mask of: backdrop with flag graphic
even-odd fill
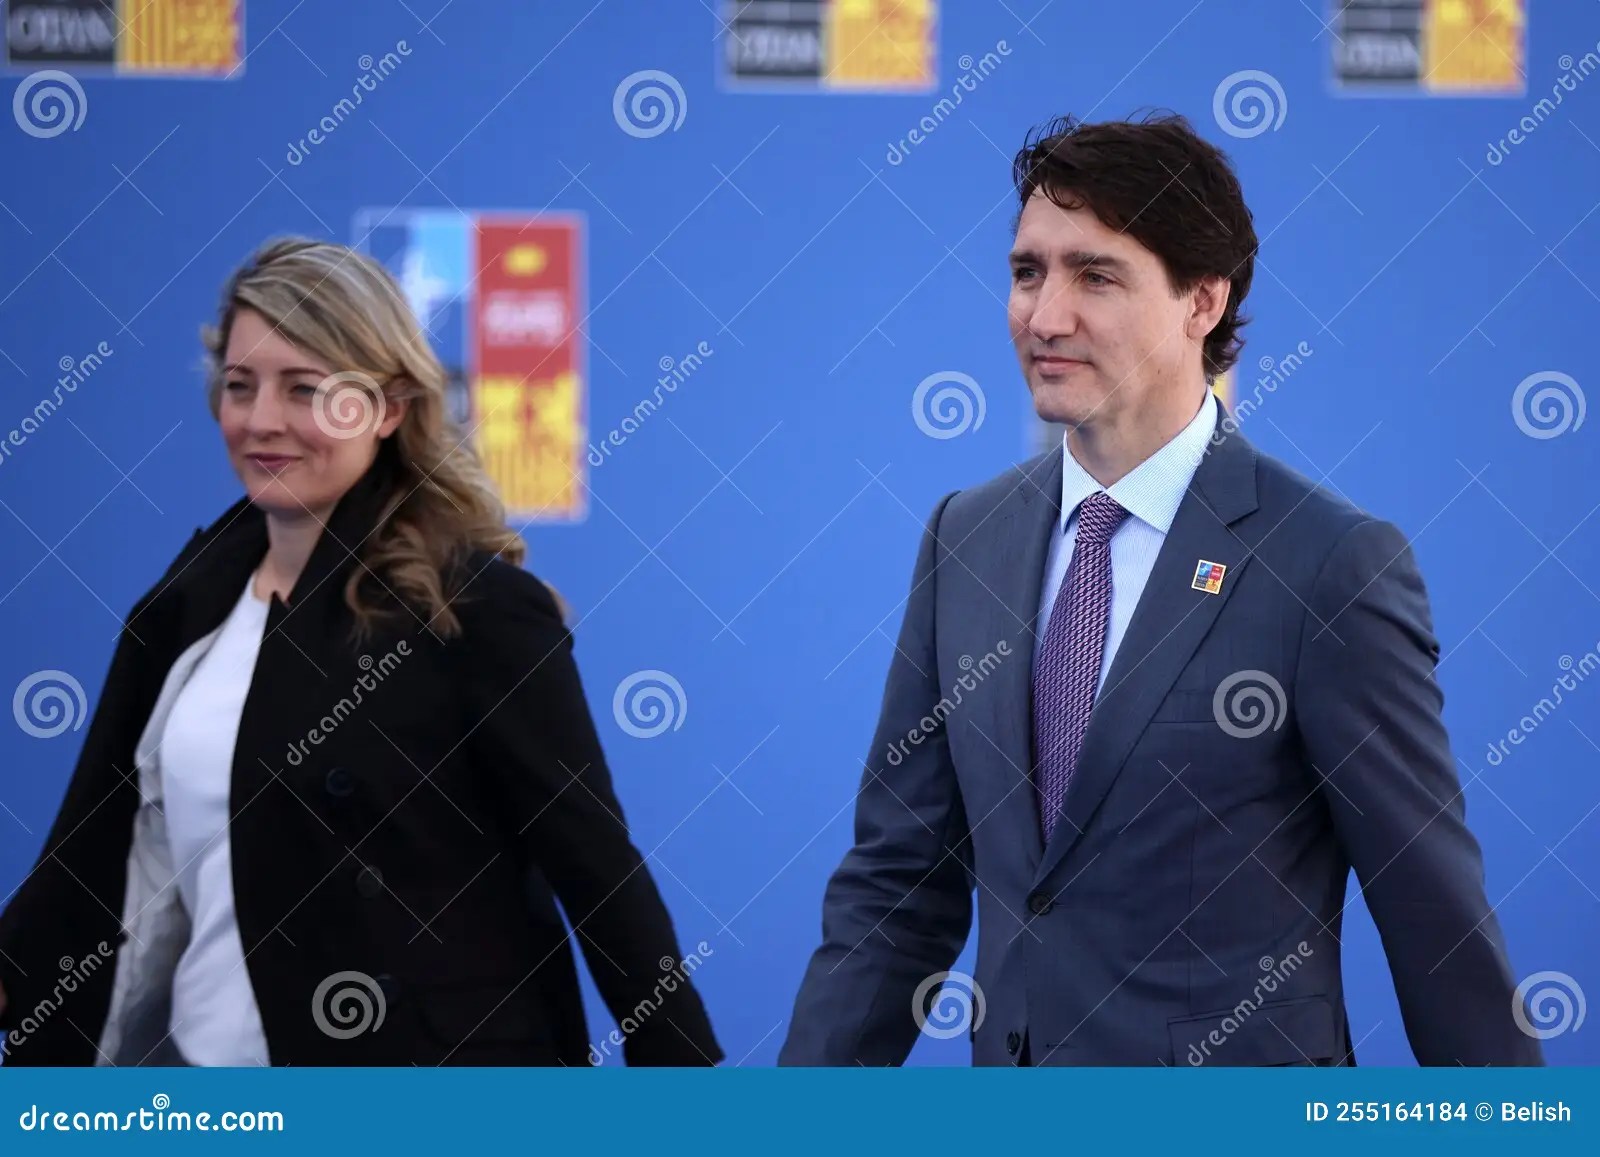
[[[465,424],[513,519],[532,522],[574,522],[586,516],[587,428],[586,377],[583,352],[582,217],[572,214],[469,213],[452,210],[370,210],[357,216],[355,244],[376,256],[398,279],[441,360],[451,372],[453,415]]]
[[[13,68],[46,65],[69,66],[75,70],[109,70],[119,75],[233,77],[243,65],[244,0],[26,0],[12,4],[6,19],[6,63]]]
[[[944,499],[1061,442],[1035,415],[1008,328],[1015,155],[1029,135],[1064,113],[1100,122],[1172,108],[1233,159],[1260,238],[1239,361],[1212,385],[1249,443],[1404,532],[1427,584],[1444,706],[1469,824],[1484,853],[1486,887],[1552,1063],[1600,1063],[1592,1006],[1600,985],[1600,566],[1592,333],[1600,298],[1600,4],[1514,0],[1150,0],[1136,4],[903,0],[678,0],[230,3],[214,0],[5,0],[6,68],[0,152],[0,685],[17,718],[0,727],[0,905],[31,871],[68,784],[125,618],[193,535],[240,497],[240,483],[207,405],[200,336],[232,271],[266,239],[295,233],[355,245],[392,270],[452,377],[449,402],[527,541],[527,567],[565,599],[588,702],[635,839],[688,947],[714,947],[696,975],[731,1063],[771,1064],[787,1032],[829,876],[854,840],[852,817],[926,522]],[[1381,938],[1354,879],[1339,931],[1350,1033],[1363,1067],[1413,1060]],[[1208,552],[1146,597],[1233,601],[1273,576]],[[592,1043],[617,1064],[616,1023],[590,979],[610,966],[597,958],[582,976]],[[971,1042],[962,1032],[917,1032],[914,1064],[967,1064]],[[1094,314],[1089,349],[1122,340]],[[976,935],[949,967],[974,975]]]
[[[794,91],[926,91],[937,82],[938,0],[808,0],[804,4],[783,0],[724,0],[723,79],[730,87],[782,86]]]
[[[1527,0],[1333,0],[1335,10],[1332,25],[1337,34],[1329,38],[1337,83],[1351,90],[1413,91],[1422,95],[1506,95],[1525,91]]]

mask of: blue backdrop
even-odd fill
[[[1600,9],[1535,0],[1529,20],[1526,93],[1512,96],[1342,95],[1330,80],[1334,33],[1319,2],[1151,0],[1137,6],[1038,0],[943,5],[937,92],[866,94],[737,91],[720,77],[725,42],[710,3],[250,2],[244,71],[230,81],[81,77],[87,109],[82,127],[46,139],[0,122],[0,495],[0,692],[49,669],[74,675],[93,708],[122,618],[182,544],[240,493],[202,399],[198,336],[228,272],[265,236],[294,231],[351,242],[357,214],[373,206],[570,212],[585,216],[590,438],[616,428],[655,387],[661,359],[712,352],[590,476],[589,516],[580,524],[530,526],[530,566],[574,603],[581,669],[633,827],[672,908],[684,943],[713,949],[697,975],[732,1063],[772,1063],[818,926],[822,886],[849,841],[854,796],[923,519],[940,497],[1033,453],[1039,437],[1005,330],[1011,156],[1030,127],[1062,112],[1100,120],[1159,105],[1179,110],[1235,158],[1263,241],[1236,394],[1261,400],[1244,427],[1256,443],[1413,536],[1445,655],[1439,672],[1468,807],[1519,979],[1549,970],[1600,996],[1600,534],[1596,421],[1581,419],[1600,307],[1600,82],[1579,71],[1600,40]],[[26,874],[63,794],[83,731],[41,739],[10,723],[0,730],[0,897]],[[1362,1064],[1411,1062],[1377,934],[1356,899],[1344,938],[1352,1026]],[[668,72],[681,88],[682,124],[652,137],[623,132],[612,106],[618,83],[641,69]],[[956,437],[928,437],[912,412],[917,384],[939,372],[968,374],[984,398],[983,420]],[[648,739],[629,734],[612,712],[615,689],[641,670],[666,672],[682,687],[678,725]],[[1282,122],[1251,136],[1227,131],[1213,109],[1219,84],[1244,69],[1271,74]],[[287,154],[386,52],[400,62],[331,133],[291,165]],[[1548,1040],[1552,1064],[1600,1061],[1600,1024]],[[26,421],[100,342],[110,351],[43,422]],[[921,1040],[914,1062],[965,1064],[967,1041]],[[950,112],[934,106],[987,53],[995,62]],[[1546,373],[1561,405],[1547,410],[1518,384]],[[1576,77],[1558,108],[1533,110],[1563,74]],[[1564,673],[1572,686],[1553,712],[1534,711]],[[585,981],[595,1038],[611,1021]],[[1516,727],[1523,741],[1488,755]]]

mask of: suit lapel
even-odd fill
[[[1235,535],[1231,525],[1257,508],[1254,450],[1238,433],[1224,434],[1203,458],[1178,509],[1094,707],[1065,803],[1064,816],[1045,851],[1035,883],[1042,883],[1077,843],[1151,718],[1235,589],[1249,558],[1249,547]],[[1226,565],[1221,591],[1214,595],[1191,587],[1200,560]]]
[[[979,725],[982,739],[994,745],[1007,788],[992,817],[969,817],[973,823],[992,821],[1007,831],[1021,833],[1030,869],[1037,867],[1044,850],[1032,777],[1032,675],[1035,633],[1048,549],[1053,535],[1059,530],[1059,509],[1063,470],[1062,447],[1021,467],[1018,483],[994,518],[994,529],[977,548],[982,564],[973,571],[991,577],[990,589],[997,598],[983,601],[991,613],[975,620],[976,636],[985,651],[996,639],[1009,639],[1014,653],[995,670],[993,694],[981,696],[985,715]]]

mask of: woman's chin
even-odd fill
[[[321,504],[305,497],[276,480],[268,480],[264,482],[248,484],[247,492],[252,504],[268,515],[281,518],[305,518]]]

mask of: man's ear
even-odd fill
[[[1192,292],[1190,313],[1186,323],[1186,336],[1197,342],[1203,341],[1217,325],[1227,308],[1231,286],[1228,279],[1214,276],[1201,279]]]

